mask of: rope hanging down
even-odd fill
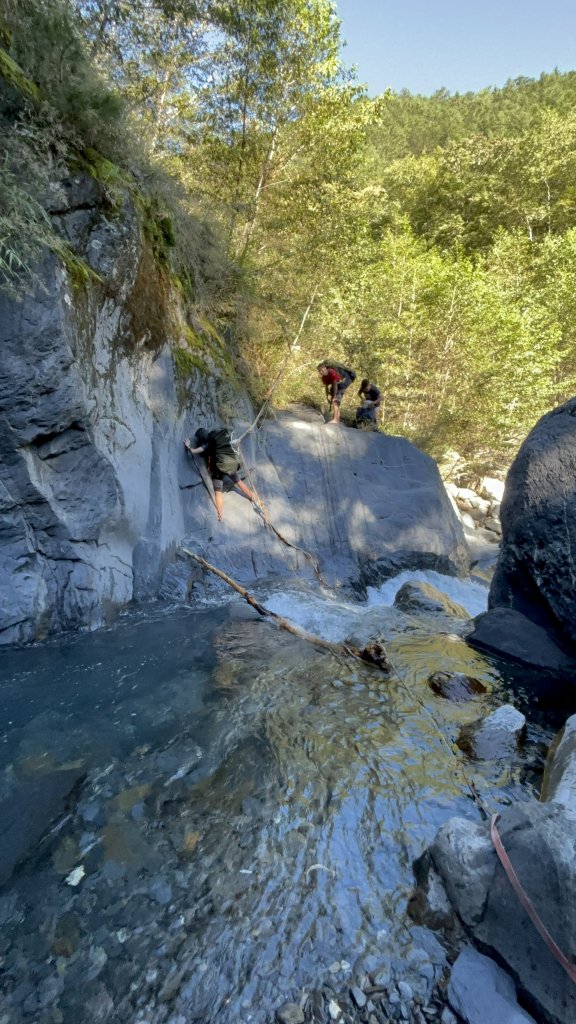
[[[264,399],[263,403],[253,423],[237,438],[232,439],[233,445],[239,445],[244,438],[255,429],[264,413],[266,408],[284,373],[287,364],[292,354],[296,347],[313,304],[318,290],[318,285],[316,285],[308,306],[303,314],[297,334],[290,345],[286,356],[280,367],[276,376]]]
[[[298,343],[315,299],[318,289],[317,284],[302,318],[298,330],[278,371],[265,397],[262,405],[255,419],[250,425],[239,437],[231,439],[232,444],[237,448],[242,458],[240,447],[242,441],[256,428],[266,409],[272,396],[281,380],[289,360]],[[328,586],[320,571],[317,560],[306,550],[290,541],[274,525],[269,518],[266,508],[257,491],[245,459],[241,459],[245,465],[250,487],[255,495],[261,511],[263,522],[276,536],[286,546],[301,553],[309,561],[318,580],[324,588]]]

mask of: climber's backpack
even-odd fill
[[[335,370],[346,380],[348,377],[348,383],[356,381],[356,372],[340,364],[336,364],[335,362],[326,362],[324,365],[331,369]]]
[[[209,452],[218,471],[224,474],[234,473],[238,469],[240,460],[237,453],[232,446],[230,434],[226,429],[222,428],[210,431],[209,438]]]

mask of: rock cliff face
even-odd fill
[[[195,574],[175,555],[183,539],[198,546],[223,568],[245,579],[309,569],[307,559],[278,541],[238,493],[225,496],[226,523],[216,526],[215,514],[193,463],[183,451],[182,438],[196,426],[248,421],[251,410],[246,396],[229,380],[225,411],[217,368],[201,370],[190,364],[186,383],[176,369],[173,348],[184,345],[185,325],[177,295],[153,262],[137,214],[127,194],[122,209],[109,214],[99,184],[82,175],[64,184],[65,199],[51,215],[97,277],[78,281],[78,267],[66,267],[49,255],[40,270],[38,287],[18,303],[0,297],[0,643],[27,642],[57,630],[101,624],[109,610],[137,598],[189,595]],[[358,583],[390,572],[395,565],[429,565],[457,573],[468,566],[462,531],[441,484],[435,464],[404,440],[328,427],[316,413],[307,419],[297,414],[269,423],[243,444],[245,460],[277,526],[295,543],[317,555],[332,582]]]
[[[503,539],[496,570],[490,589],[489,612],[477,619],[476,630],[468,639],[477,645],[501,652],[521,661],[576,676],[576,491],[576,399],[572,399],[545,416],[538,422],[522,445],[508,475],[501,510]]]
[[[182,437],[185,412],[179,399],[171,346],[179,343],[183,328],[176,296],[160,295],[159,277],[136,212],[126,192],[122,209],[109,213],[101,185],[84,175],[66,181],[58,210],[51,211],[64,235],[86,259],[67,269],[54,256],[47,256],[39,271],[39,285],[18,304],[0,296],[0,639],[4,642],[31,640],[56,629],[100,624],[108,607],[154,594],[166,556],[185,532],[175,454]],[[203,415],[215,417],[214,387],[195,388]],[[172,301],[174,316],[166,315]]]

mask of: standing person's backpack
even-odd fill
[[[213,457],[216,468],[222,473],[226,474],[236,472],[239,466],[240,460],[238,455],[232,445],[230,434],[225,428],[218,428],[209,432],[210,453]]]
[[[357,376],[354,370],[352,370],[340,364],[333,362],[326,361],[323,365],[329,368],[337,371],[345,380],[348,378],[348,382],[350,383],[355,381]]]

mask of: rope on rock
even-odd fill
[[[200,464],[196,456],[189,447],[185,444],[185,450],[192,458],[197,471],[205,488],[208,493],[213,505],[217,509],[216,501],[211,477],[206,467],[202,464]]]
[[[254,508],[261,516],[263,522],[275,535],[283,544],[292,549],[299,552],[309,561],[316,576],[321,585],[330,590],[329,585],[323,576],[320,570],[318,561],[314,558],[310,552],[298,545],[288,540],[272,522],[269,516],[268,510],[259,495],[252,478],[250,468],[244,463],[250,487],[255,497]]]
[[[283,544],[292,549],[299,552],[309,561],[316,576],[323,587],[329,588],[328,584],[322,575],[317,561],[307,550],[288,540],[272,522],[266,508],[255,487],[250,470],[242,456],[240,444],[257,426],[265,411],[273,394],[281,380],[288,362],[300,338],[318,291],[318,285],[316,285],[308,305],[303,315],[297,332],[289,347],[288,351],[255,419],[245,431],[237,438],[231,438],[232,445],[237,448],[240,456],[244,464],[251,489],[256,499],[254,506],[265,524]],[[191,451],[187,448],[193,459],[196,467],[215,507],[216,503],[212,487],[207,483],[204,471]]]
[[[504,847],[497,828],[498,814],[492,816],[490,832],[493,844],[499,859],[511,885],[528,916],[553,956],[562,967],[572,982],[576,984],[576,966],[572,964],[558,946],[539,916],[519,879]]]

